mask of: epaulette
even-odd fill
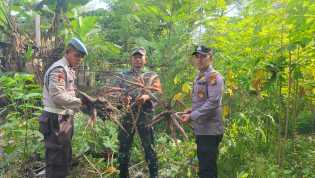
[[[208,83],[211,85],[216,85],[217,83],[217,77],[219,73],[218,72],[214,70],[215,71],[213,71],[209,74]]]

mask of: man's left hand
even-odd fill
[[[141,105],[145,102],[150,99],[150,96],[145,94],[145,95],[138,96],[136,99],[136,101],[137,105]]]
[[[94,108],[93,107],[92,114],[88,120],[88,124],[87,122],[88,126],[94,127],[93,126],[96,124],[97,110]]]

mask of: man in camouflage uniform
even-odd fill
[[[87,51],[83,43],[74,37],[69,43],[63,58],[54,63],[46,72],[44,77],[43,97],[44,111],[39,120],[40,126],[40,131],[44,134],[45,148],[46,174],[46,178],[64,178],[68,175],[71,165],[72,155],[71,140],[73,133],[73,115],[81,108],[81,100],[75,96],[76,87],[75,86],[75,68],[77,68],[84,56],[87,55]]]
[[[218,155],[218,147],[224,133],[224,129],[222,119],[222,108],[221,106],[224,83],[222,75],[212,67],[212,49],[204,46],[197,46],[193,54],[193,61],[199,70],[199,74],[195,77],[192,95],[192,108],[187,110],[187,114],[181,115],[181,121],[185,123],[191,120],[192,122],[196,139],[197,149],[197,154],[199,162],[199,178],[217,178],[217,165],[216,163]]]
[[[124,80],[119,80],[117,85],[126,91],[125,96],[122,100],[125,105],[130,107],[130,111],[125,114],[121,119],[122,125],[126,129],[127,133],[120,128],[118,137],[119,141],[119,154],[118,158],[120,174],[120,178],[129,178],[128,165],[130,158],[130,150],[132,145],[134,133],[138,131],[145,153],[145,158],[148,164],[150,175],[151,178],[157,178],[158,174],[158,166],[156,154],[153,147],[154,141],[152,127],[145,127],[150,121],[152,119],[154,106],[156,104],[158,95],[161,91],[160,80],[157,74],[153,72],[144,72],[143,69],[146,62],[146,52],[144,48],[136,48],[131,55],[131,63],[132,67],[129,71],[123,72],[120,77]],[[134,85],[126,80],[136,83],[140,83],[152,89],[148,91],[143,91],[143,88]]]

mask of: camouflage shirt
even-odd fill
[[[125,93],[124,94],[131,97],[131,104],[135,102],[136,97],[140,96],[144,94],[148,94],[150,96],[150,100],[145,102],[143,106],[148,111],[153,111],[154,106],[155,106],[158,101],[159,96],[161,92],[161,88],[159,76],[154,72],[148,71],[136,71],[132,69],[131,70],[125,71],[119,74],[119,76],[124,80],[118,80],[115,82],[117,86],[123,89],[124,89]],[[129,82],[138,83],[139,83],[146,87],[148,87],[144,90],[143,88]]]

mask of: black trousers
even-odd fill
[[[72,150],[71,141],[73,133],[73,120],[72,116],[63,116],[58,121],[58,114],[50,113],[45,111],[41,116],[39,121],[40,125],[40,132],[44,134],[45,150],[46,174],[46,178],[65,178],[69,173],[71,167],[72,155]],[[67,133],[60,129],[61,123],[68,124],[68,128]]]
[[[198,174],[200,178],[217,178],[217,159],[219,151],[218,148],[220,142],[221,142],[223,135],[196,135],[197,153],[198,158],[199,162],[199,172]]]
[[[138,131],[145,154],[145,158],[148,164],[150,175],[151,178],[156,178],[158,174],[157,156],[154,150],[154,144],[153,131],[151,127],[146,127],[147,122],[152,119],[152,115],[149,113],[140,112],[140,113],[136,129]],[[130,152],[132,145],[133,141],[133,137],[135,133],[135,130],[133,130],[132,118],[131,114],[127,114],[126,116],[122,118],[122,123],[123,127],[127,130],[127,133],[120,128],[118,136],[119,142],[119,151],[118,160],[120,173],[119,178],[129,178],[129,173],[128,169],[130,157]]]

